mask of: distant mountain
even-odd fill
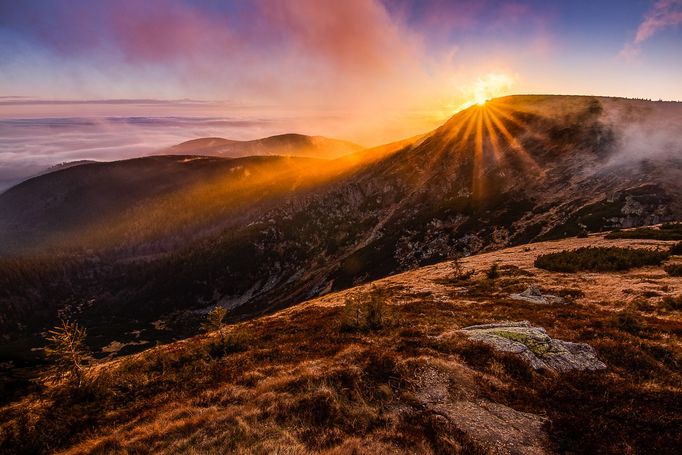
[[[0,252],[44,253],[46,250],[85,247],[96,249],[123,246],[132,242],[143,243],[143,239],[133,240],[131,236],[137,233],[149,240],[153,234],[155,243],[161,240],[159,234],[162,230],[173,237],[185,228],[180,225],[190,217],[208,216],[214,223],[221,224],[219,217],[226,212],[208,213],[214,205],[224,206],[230,204],[240,207],[263,196],[258,193],[250,200],[245,193],[250,184],[255,185],[251,190],[268,185],[273,178],[291,178],[290,173],[321,162],[304,158],[272,157],[248,157],[236,159],[176,155],[172,156],[154,156],[107,163],[88,163],[51,172],[25,181],[5,192],[0,199]],[[178,230],[170,232],[170,219],[160,223],[162,217],[173,219],[172,225]],[[198,198],[210,199],[199,205]],[[206,222],[203,227],[216,225]]]
[[[457,113],[439,129],[419,138],[326,161],[299,158],[255,157],[236,160],[194,157],[155,157],[112,163],[89,164],[59,171],[24,182],[0,196],[0,246],[19,258],[0,263],[0,329],[11,339],[44,327],[65,313],[86,323],[105,345],[113,326],[126,331],[141,329],[160,319],[174,327],[174,337],[193,332],[196,313],[217,304],[233,309],[232,318],[244,318],[286,307],[311,297],[454,256],[540,240],[558,239],[585,231],[599,231],[682,219],[682,151],[678,132],[682,126],[682,104],[593,97],[561,96],[517,96],[501,98]]]
[[[350,142],[318,136],[310,136],[298,134],[283,134],[260,139],[245,141],[230,140],[216,137],[203,138],[187,141],[167,149],[164,153],[172,154],[217,156],[234,158],[247,156],[274,155],[332,159],[363,150],[362,146]]]

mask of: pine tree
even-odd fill
[[[44,350],[46,357],[51,360],[53,364],[50,371],[58,377],[62,377],[66,376],[72,378],[78,386],[82,385],[84,377],[84,363],[90,357],[88,349],[84,342],[86,335],[86,329],[75,322],[62,320],[61,324],[48,331],[46,339],[49,343]]]

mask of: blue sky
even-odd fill
[[[379,103],[385,106],[396,100],[395,91],[404,92],[399,106],[454,102],[463,96],[443,81],[465,86],[490,71],[509,72],[515,81],[510,90],[584,93],[682,99],[682,71],[682,0],[523,1],[369,0],[227,1],[151,0],[143,2],[128,0],[32,0],[0,1],[0,94],[48,98],[185,98],[235,100],[245,104],[343,106],[350,96],[353,103]],[[640,27],[647,27],[651,31],[635,42]],[[443,84],[425,93],[424,84]],[[576,82],[574,72],[588,75]],[[625,72],[628,78],[613,80]]]

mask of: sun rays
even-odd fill
[[[485,197],[488,187],[497,176],[504,175],[511,166],[526,172],[529,178],[536,178],[543,174],[542,170],[531,154],[524,145],[528,141],[542,141],[545,136],[532,128],[530,124],[517,117],[517,110],[512,106],[496,100],[481,99],[467,109],[458,114],[445,133],[446,149],[442,151],[449,154],[465,152],[465,156],[471,155],[471,192],[476,198]],[[436,158],[432,157],[434,163]]]

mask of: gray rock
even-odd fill
[[[521,293],[515,294],[511,294],[511,298],[516,300],[520,300],[532,303],[541,304],[565,304],[568,302],[566,300],[560,297],[551,295],[543,294],[537,286],[531,284],[526,290]]]
[[[595,350],[589,345],[582,343],[576,343],[553,339],[547,334],[544,328],[532,326],[527,320],[519,322],[508,322],[471,326],[460,330],[471,339],[483,342],[500,351],[516,354],[531,365],[535,369],[548,369],[563,372],[574,370],[598,370],[605,369],[606,365],[598,359]]]

